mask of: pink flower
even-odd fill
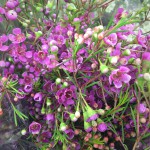
[[[25,33],[22,33],[20,28],[14,28],[13,30],[13,34],[9,34],[9,40],[13,42],[12,43],[16,44],[24,42],[26,39],[25,35],[23,34]]]
[[[39,134],[39,133],[41,129],[41,124],[40,124],[37,122],[32,122],[29,126],[29,132],[33,134]]]
[[[111,46],[115,46],[117,42],[117,34],[115,33],[110,34],[109,36],[104,38],[104,42],[109,45]]]
[[[16,12],[17,11],[11,10],[10,10],[5,14],[7,18],[7,19],[12,20],[12,21],[17,19],[17,15],[18,16]]]
[[[143,34],[142,36],[142,31],[140,30],[138,31],[137,40],[138,44],[139,44],[144,47],[146,48],[146,38]]]
[[[120,69],[116,69],[112,71],[111,75],[109,77],[109,83],[112,84],[112,82],[113,82],[116,88],[121,88],[122,86],[122,82],[127,83],[131,80],[131,76],[127,74],[130,70],[129,69],[129,68],[121,66]]]
[[[125,9],[121,8],[118,8],[117,14],[115,16],[115,23],[116,23],[124,16],[122,15],[127,15],[128,13],[123,10]]]
[[[3,34],[4,35],[0,36],[0,51],[7,51],[9,47],[5,45],[2,44],[8,41],[8,37],[7,36]]]

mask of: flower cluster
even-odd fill
[[[6,21],[18,19],[23,27],[18,26],[13,28],[9,32],[5,33],[0,36],[0,51],[2,56],[0,62],[0,67],[2,70],[0,85],[1,94],[0,105],[0,115],[3,115],[2,111],[3,96],[8,99],[18,117],[24,120],[26,116],[20,112],[19,114],[15,108],[15,104],[20,101],[26,101],[29,114],[29,125],[26,129],[25,136],[30,136],[35,143],[37,147],[61,149],[62,146],[64,150],[101,149],[125,149],[124,139],[135,140],[134,150],[146,132],[150,131],[149,125],[150,121],[150,106],[149,102],[150,84],[150,35],[142,33],[141,29],[137,30],[134,18],[121,7],[118,11],[110,25],[106,27],[101,24],[96,25],[97,23],[96,19],[89,19],[94,13],[90,12],[90,7],[84,14],[77,13],[78,9],[74,4],[69,1],[65,1],[63,6],[64,14],[59,16],[58,12],[51,14],[51,12],[58,4],[53,8],[54,1],[43,2],[43,4],[35,3],[34,9],[30,1],[28,7],[26,2],[24,5],[17,0],[8,0],[4,7],[0,7],[0,23],[4,18]],[[20,7],[29,14],[20,15],[22,14]],[[41,18],[40,22],[36,17],[36,12]],[[118,143],[121,144],[121,148],[117,148]],[[132,35],[132,41],[128,40]],[[81,6],[86,2],[83,0]]]

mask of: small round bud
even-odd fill
[[[107,53],[111,53],[114,49],[113,47],[108,47],[107,49]]]
[[[105,110],[101,109],[100,108],[97,112],[101,115],[104,115],[105,114]]]
[[[68,82],[63,82],[63,85],[61,86],[65,87],[63,88],[68,87]]]
[[[31,17],[33,14],[33,12],[30,12]]]
[[[110,63],[112,64],[116,64],[118,61],[119,57],[117,56],[113,56],[109,58]]]
[[[27,132],[24,128],[22,131],[21,129],[21,134],[24,135],[26,135]]]
[[[79,117],[81,116],[79,111],[76,111],[75,113],[75,117],[77,118],[81,118]]]
[[[146,124],[146,118],[142,117],[141,119],[140,117],[140,122],[144,124],[145,122]]]
[[[143,76],[146,81],[150,81],[150,73],[144,73],[144,75]]]
[[[41,113],[41,114],[45,114],[46,112],[45,108],[43,107],[42,106]]]
[[[131,132],[131,137],[136,137],[136,133],[132,131]]]
[[[3,82],[3,83],[7,81],[7,78],[6,77],[2,77],[1,81]]]
[[[126,49],[123,53],[124,56],[129,56],[131,53],[132,52],[128,49]]]
[[[57,83],[55,84],[60,84],[61,83],[61,79],[59,78],[57,78],[55,82]]]
[[[22,23],[23,27],[28,27],[28,24],[24,22]]]
[[[103,73],[107,73],[109,70],[107,66],[103,64],[100,66],[100,71]]]
[[[67,33],[68,36],[72,36],[73,32],[69,30]]]
[[[96,121],[92,121],[92,126],[95,127],[97,126],[97,122]]]
[[[98,34],[98,39],[101,40],[104,38],[104,32],[102,32]]]
[[[104,137],[103,139],[105,143],[107,143],[109,139],[107,138],[109,137]]]
[[[88,39],[89,37],[89,36],[86,32],[83,37],[85,38],[83,39]]]
[[[59,112],[63,111],[62,110],[60,106],[57,110]]]
[[[84,38],[78,38],[77,40],[78,44],[83,44],[84,42]]]
[[[14,97],[14,101],[17,102],[18,101],[18,97]]]
[[[91,68],[94,69],[98,66],[97,65],[96,63],[92,63]]]
[[[141,64],[141,60],[142,59],[138,58],[134,60],[135,65],[139,66]]]

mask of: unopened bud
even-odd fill
[[[143,76],[146,81],[150,81],[150,73],[144,73],[144,75]]]
[[[103,64],[101,64],[100,67],[100,71],[103,73],[107,73],[109,70],[107,66]]]
[[[124,56],[129,56],[131,53],[132,52],[128,49],[126,49],[123,53]]]
[[[57,78],[55,82],[56,82],[57,85],[61,83],[61,79],[59,78]]]

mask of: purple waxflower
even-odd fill
[[[42,64],[46,64],[46,65],[50,63],[50,60],[47,56],[47,52],[45,51],[38,51],[40,52],[35,52],[34,55],[34,60],[37,61]]]
[[[134,32],[133,29],[134,31],[134,25],[133,24],[129,24],[129,25],[122,26],[119,30],[125,30],[125,32],[118,32],[117,34],[118,38],[122,39],[123,40],[127,40],[128,36],[135,33]]]
[[[31,132],[33,134],[39,134],[39,133],[41,129],[41,124],[40,124],[37,122],[32,122],[29,126],[29,132]]]
[[[50,113],[48,114],[46,114],[46,120],[49,121],[54,121],[55,119],[55,118],[54,114]]]
[[[0,37],[0,51],[7,51],[9,47],[5,45],[3,45],[4,43],[8,41],[8,37],[4,34],[1,36]]]
[[[125,9],[121,8],[118,8],[117,14],[115,16],[115,23],[117,23],[122,17],[127,15],[128,13],[123,10]]]
[[[116,88],[121,88],[122,86],[122,82],[127,83],[129,83],[130,79],[131,81],[131,76],[127,74],[130,70],[129,68],[121,66],[119,69],[117,69],[113,70],[110,76],[109,77],[109,83],[112,84],[112,82],[113,82]]]
[[[104,38],[104,42],[109,45],[111,46],[115,46],[117,43],[117,34],[115,33],[113,33],[108,36]]]
[[[26,72],[25,72],[21,75],[25,78],[19,80],[20,85],[21,84],[28,85],[32,84],[34,78],[33,74],[29,74]]]
[[[105,132],[107,129],[107,125],[103,122],[104,123],[100,123],[98,126],[98,130],[101,132]]]
[[[45,131],[43,132],[39,135],[37,140],[40,142],[47,143],[51,142],[50,141],[51,136],[52,138],[52,133],[48,131]]]
[[[147,108],[146,108],[144,104],[140,104],[137,106],[137,110],[140,112],[138,113],[145,113]]]
[[[144,52],[142,55],[142,60],[147,61],[149,61],[150,63],[150,52]]]
[[[10,9],[14,9],[15,8],[15,4],[12,0],[8,0],[6,3],[6,6]]]
[[[13,34],[9,34],[9,40],[13,42],[11,43],[18,44],[24,42],[26,39],[25,35],[23,34],[25,33],[22,33],[20,28],[14,28],[12,32],[13,32]]]
[[[142,36],[142,31],[140,30],[138,31],[137,40],[138,44],[139,44],[144,47],[146,47],[146,38],[143,34]]]
[[[8,19],[13,21],[16,20],[18,15],[17,15],[16,11],[12,10],[10,10],[5,14],[7,18]]]
[[[66,133],[68,137],[68,139],[71,139],[69,140],[73,139],[73,138],[75,134],[73,130],[72,129],[68,129],[64,131]]]
[[[24,87],[24,91],[28,93],[30,93],[31,92],[33,88],[32,85],[25,85]]]
[[[37,101],[41,101],[43,97],[42,93],[40,92],[36,93],[34,96],[34,100]]]

